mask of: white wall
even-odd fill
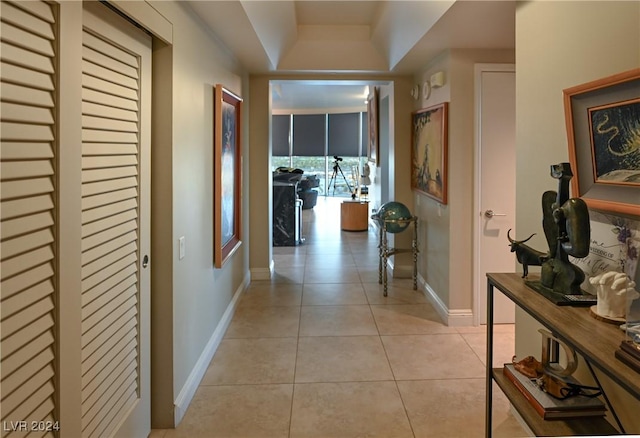
[[[549,176],[549,165],[568,161],[568,150],[563,103],[563,89],[604,77],[640,66],[640,3],[620,1],[548,2],[519,2],[516,14],[516,103],[517,183],[516,228],[525,234],[530,230],[539,234],[530,242],[533,247],[544,248],[546,244],[540,225],[541,209],[539,200],[544,190],[557,190],[557,181]],[[518,357],[540,354],[540,340],[536,324],[520,310],[516,316],[516,353]],[[611,387],[609,395],[614,401],[627,433],[640,433],[640,420],[637,416],[638,401]],[[608,387],[613,385],[605,381]]]
[[[449,102],[448,160],[448,203],[445,205],[418,192],[414,192],[415,209],[420,221],[420,252],[419,275],[424,279],[427,289],[439,304],[439,312],[447,324],[454,325],[470,324],[472,320],[473,304],[473,235],[474,169],[474,64],[479,63],[513,63],[515,55],[512,49],[488,50],[455,49],[443,53],[429,62],[414,78],[415,83],[422,85],[434,72],[444,71],[445,84],[442,88],[434,89],[427,101],[421,97],[413,103],[414,111],[444,102]]]

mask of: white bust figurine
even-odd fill
[[[597,289],[597,301],[596,312],[599,316],[614,318],[626,318],[627,300],[632,300],[640,297],[640,295],[635,289],[635,282],[630,280],[625,273],[611,271],[589,278],[589,282]]]

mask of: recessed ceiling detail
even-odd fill
[[[464,1],[442,0],[408,1],[325,1],[311,0],[277,1],[236,0],[232,1],[187,1],[190,8],[208,24],[213,31],[251,73],[332,71],[341,72],[378,72],[412,73],[439,52],[456,47],[451,43],[484,48],[514,48],[515,1]],[[442,21],[447,21],[446,29],[441,29],[437,38],[430,36]],[[504,22],[505,16],[510,22]]]
[[[246,69],[249,74],[286,73],[341,73],[354,75],[390,73],[398,75],[415,75],[443,52],[454,49],[515,49],[515,1],[509,0],[486,1],[482,0],[357,1],[291,0],[241,0],[211,1],[195,0],[178,2],[201,19]],[[282,96],[297,96],[309,100],[304,93],[288,93],[289,83],[281,83]],[[344,89],[330,87],[315,95],[335,102],[338,97],[328,98],[328,90],[336,90],[344,95]],[[296,104],[281,101],[279,105],[290,108]]]

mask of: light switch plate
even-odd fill
[[[179,259],[181,260],[184,258],[185,254],[185,237],[183,236],[179,238]]]

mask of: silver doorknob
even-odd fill
[[[506,216],[506,214],[504,214],[494,213],[494,211],[490,209],[484,212],[484,216],[489,219],[494,217],[495,216]]]

